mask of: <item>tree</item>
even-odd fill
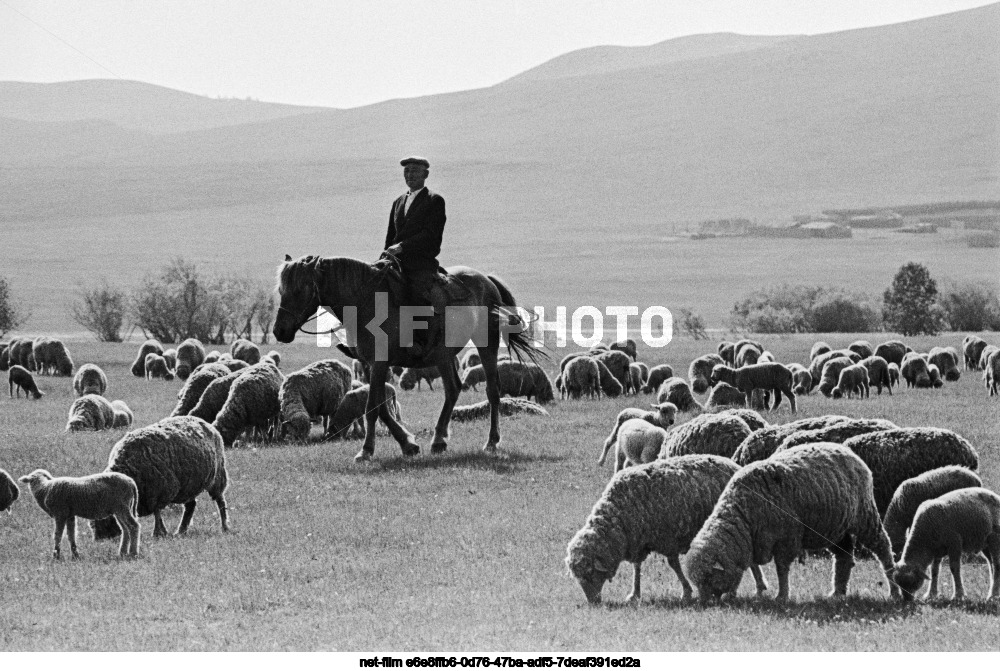
[[[9,282],[5,277],[0,277],[0,337],[24,324],[30,316],[30,310],[24,306],[25,305],[14,299]]]
[[[945,280],[941,293],[940,302],[950,329],[954,331],[969,331],[1000,330],[1000,300],[995,285],[984,282],[961,282]]]
[[[696,340],[709,338],[706,332],[704,319],[690,308],[681,308],[679,312],[681,316],[681,330]]]
[[[126,295],[124,291],[110,286],[106,278],[102,278],[101,283],[90,289],[81,287],[78,299],[71,307],[72,318],[94,334],[101,342],[122,342],[121,332],[126,309]]]
[[[936,335],[940,330],[943,312],[939,306],[935,305],[938,294],[937,285],[926,267],[919,263],[911,262],[901,267],[895,276],[891,287],[883,293],[883,317],[887,327],[906,336],[923,334]]]

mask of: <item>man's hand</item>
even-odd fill
[[[400,243],[398,243],[387,247],[383,252],[392,256],[396,256],[402,251],[402,247]]]

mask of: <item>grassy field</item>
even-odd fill
[[[358,442],[294,444],[229,451],[231,534],[222,534],[214,505],[203,496],[187,537],[152,540],[152,518],[145,518],[140,559],[123,562],[115,558],[116,544],[95,542],[81,531],[81,561],[51,561],[51,521],[24,492],[11,517],[0,515],[0,650],[662,650],[995,650],[1000,647],[999,606],[981,601],[988,577],[985,564],[967,565],[964,573],[971,602],[960,605],[938,603],[907,606],[891,602],[875,561],[858,561],[846,602],[828,603],[831,561],[815,558],[792,568],[793,601],[786,607],[751,598],[752,580],[745,580],[735,604],[706,607],[681,604],[677,582],[662,557],[652,556],[644,566],[644,602],[637,608],[622,605],[631,583],[631,568],[623,564],[615,581],[605,587],[605,606],[590,608],[563,564],[568,541],[584,521],[611,474],[595,465],[600,446],[618,410],[647,402],[649,397],[556,402],[548,417],[504,418],[502,454],[485,456],[486,423],[454,424],[452,444],[444,457],[426,454],[442,392],[401,392],[402,415],[426,451],[415,459],[404,459],[390,438],[380,438],[373,464],[354,465]],[[960,381],[938,390],[902,390],[865,400],[831,400],[813,395],[800,400],[800,417],[834,412],[861,417],[883,417],[903,426],[933,425],[958,431],[978,448],[985,484],[1000,487],[997,401],[986,397],[978,373],[965,373]],[[0,399],[0,466],[17,476],[43,466],[59,476],[100,471],[121,431],[69,435],[62,432],[72,394],[67,378],[41,378],[42,402]],[[147,382],[128,375],[135,346],[72,342],[70,346],[76,363],[95,362],[110,375],[109,398],[127,400],[141,426],[168,415],[180,383]],[[681,340],[663,349],[640,351],[640,361],[670,363],[683,372],[692,358],[715,348],[715,343]],[[765,344],[783,361],[805,361],[814,337],[764,337]],[[280,348],[286,373],[331,352],[298,343]],[[960,343],[962,333],[912,340],[914,348]],[[834,346],[848,344],[854,336],[823,336]],[[790,420],[787,403],[769,421]],[[483,399],[483,392],[463,394],[462,404]],[[179,520],[178,510],[168,512],[167,527]],[[777,581],[770,565],[764,572],[773,588]],[[942,571],[944,592],[950,595],[950,576]]]

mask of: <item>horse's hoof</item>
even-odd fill
[[[371,461],[373,454],[374,453],[362,450],[354,458],[356,463]]]
[[[401,447],[402,453],[405,456],[416,456],[420,451],[420,446],[416,443],[409,440],[406,444]]]
[[[496,453],[497,449],[497,443],[491,442],[487,442],[483,449],[486,453]]]
[[[439,454],[445,452],[447,449],[447,441],[434,441],[431,446],[431,454]]]

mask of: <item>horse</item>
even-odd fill
[[[499,343],[503,337],[512,353],[535,362],[546,354],[534,348],[526,333],[526,326],[514,310],[516,303],[512,294],[500,279],[465,266],[452,266],[445,270],[467,295],[461,298],[449,297],[444,339],[419,358],[400,342],[401,318],[398,301],[387,288],[388,264],[383,261],[373,265],[354,258],[306,256],[293,260],[288,254],[277,269],[277,287],[280,303],[272,331],[278,342],[291,343],[298,331],[322,308],[331,311],[343,325],[351,354],[370,368],[370,390],[365,414],[366,430],[363,446],[354,459],[359,462],[371,460],[374,453],[376,421],[381,418],[405,456],[414,456],[421,451],[412,434],[385,407],[385,383],[390,365],[417,367],[437,366],[444,386],[445,399],[431,445],[432,455],[447,450],[451,414],[461,391],[457,357],[472,333],[485,372],[487,396],[490,408],[490,430],[483,450],[493,454],[501,441],[499,426],[500,393],[497,366]]]

